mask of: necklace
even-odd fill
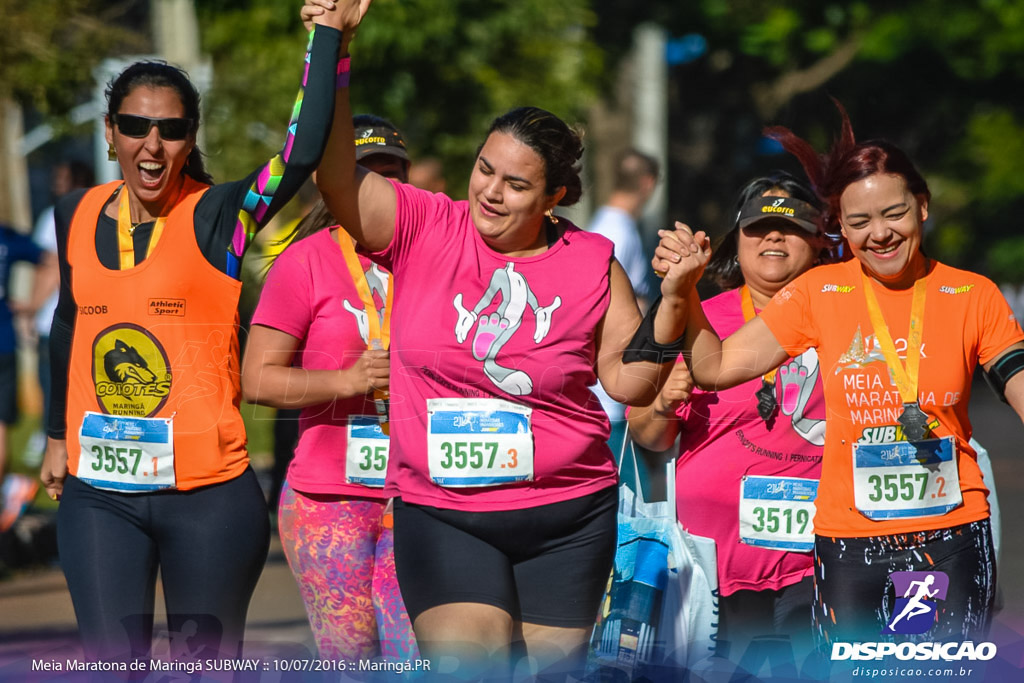
[[[135,222],[131,220],[131,216],[128,193],[122,188],[118,209],[118,229],[119,263],[122,270],[135,266],[135,253],[133,235],[136,229],[141,225],[147,223],[153,223],[153,229],[146,252],[147,257],[151,252],[162,234],[165,217]]]

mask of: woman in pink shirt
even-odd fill
[[[629,432],[637,444],[654,451],[665,451],[680,437],[676,467],[678,518],[690,532],[716,540],[720,591],[717,653],[738,662],[754,636],[788,636],[799,651],[809,652],[812,589],[813,503],[821,466],[825,414],[816,354],[811,350],[771,373],[719,392],[694,389],[686,365],[680,361],[654,404],[628,412]],[[717,334],[726,337],[763,309],[777,291],[828,255],[815,193],[788,173],[779,172],[752,180],[740,192],[733,228],[721,241],[707,270],[724,292],[701,303]]]
[[[395,494],[395,554],[399,583],[423,653],[432,658],[450,653],[459,660],[460,675],[508,675],[513,642],[521,645],[540,670],[579,671],[615,553],[617,468],[606,444],[610,425],[590,388],[599,378],[610,395],[625,402],[650,402],[672,366],[656,353],[679,339],[683,324],[676,318],[675,273],[671,270],[661,285],[664,297],[644,335],[654,356],[625,366],[622,355],[642,320],[629,283],[606,238],[584,232],[550,211],[577,202],[581,194],[579,136],[552,113],[526,106],[496,118],[476,157],[465,202],[394,183],[355,166],[347,93],[337,97],[331,147],[318,172],[318,184],[326,203],[371,259],[395,273],[390,393],[392,449],[387,489]],[[358,17],[345,2],[335,10]],[[307,12],[330,11],[307,5]]]
[[[247,401],[280,408],[300,408],[298,441],[278,505],[278,527],[286,557],[299,585],[321,657],[353,661],[378,656],[405,659],[417,657],[410,623],[395,580],[393,542],[384,483],[390,441],[379,422],[374,396],[388,389],[389,274],[356,253],[352,240],[320,202],[299,225],[292,243],[273,263],[254,314],[242,370],[242,388]],[[409,159],[402,136],[389,121],[368,114],[354,117],[355,138],[359,140],[358,164],[401,183],[408,180]]]

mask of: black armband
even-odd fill
[[[1024,369],[1024,349],[1016,349],[1007,353],[997,360],[984,375],[987,382],[992,389],[1003,402],[1007,402],[1005,395],[1005,388],[1007,383],[1011,378]]]
[[[653,303],[642,321],[640,326],[623,353],[623,363],[648,362],[662,364],[676,359],[683,350],[684,345],[685,333],[676,340],[668,344],[657,343],[654,338],[654,320],[661,301],[660,295]]]

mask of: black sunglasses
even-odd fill
[[[186,118],[153,118],[135,115],[123,114],[116,114],[113,118],[114,123],[123,135],[134,138],[143,138],[147,136],[152,126],[156,126],[161,139],[171,141],[178,141],[186,139],[192,126],[192,119]]]

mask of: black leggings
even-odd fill
[[[860,538],[834,538],[817,536],[815,542],[815,592],[813,610],[813,625],[818,646],[829,645],[834,642],[879,641],[940,641],[982,639],[987,635],[991,623],[996,572],[990,523],[987,519],[946,529],[908,534]],[[890,573],[895,571],[942,571],[949,577],[949,588],[945,599],[937,601],[938,620],[934,627],[919,635],[887,635],[880,633],[892,619],[896,596]]]
[[[170,641],[194,656],[239,657],[248,605],[268,554],[270,529],[266,503],[253,470],[249,469],[233,480],[188,491],[124,494],[96,489],[71,476],[66,479],[58,512],[58,544],[61,564],[70,590],[85,654],[89,659],[114,660],[146,657],[150,650],[153,631],[155,588],[158,567],[162,578]]]

